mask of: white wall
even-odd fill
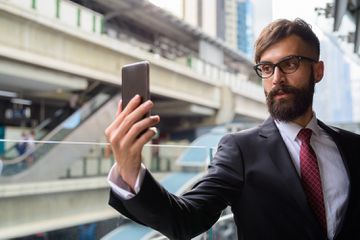
[[[191,25],[195,27],[198,27],[198,0],[184,0],[185,7],[184,11],[184,20]]]
[[[207,34],[213,37],[216,37],[216,26],[217,28],[216,19],[217,19],[216,12],[216,0],[206,0],[202,1],[202,30]]]
[[[254,39],[256,39],[260,33],[262,29],[272,21],[273,17],[272,4],[272,0],[251,0],[251,1],[253,5],[253,17],[252,21],[253,23]]]
[[[150,0],[151,3],[168,11],[176,16],[181,19],[183,19],[183,0]]]

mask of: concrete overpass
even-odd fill
[[[151,63],[151,91],[156,103],[157,96],[163,100],[155,111],[161,114],[182,117],[189,115],[206,117],[203,122],[209,124],[218,124],[231,121],[235,116],[245,117],[258,120],[264,119],[267,115],[262,88],[261,86],[249,81],[246,75],[240,73],[236,75],[216,69],[208,76],[203,72],[197,72],[182,64],[170,61],[144,51],[129,44],[103,35],[86,32],[54,19],[34,13],[33,9],[27,10],[10,4],[5,1],[0,1],[0,60],[5,67],[0,67],[1,88],[5,90],[12,90],[21,87],[29,93],[42,95],[46,93],[39,93],[38,85],[47,86],[47,95],[55,94],[55,90],[60,87],[78,89],[84,87],[88,79],[120,86],[121,82],[120,72],[122,65],[147,58]],[[173,112],[174,106],[178,107],[177,111]]]

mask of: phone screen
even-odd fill
[[[140,95],[142,103],[150,99],[149,82],[149,62],[145,61],[141,61],[123,66],[122,71],[122,109],[124,109],[128,103],[136,94]],[[151,114],[149,113],[143,117],[149,116]]]

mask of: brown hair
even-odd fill
[[[315,51],[318,60],[320,52],[320,45],[319,40],[315,34],[312,30],[311,26],[303,20],[299,18],[297,18],[293,21],[285,19],[281,19],[274,21],[267,26],[263,29],[255,43],[255,61],[257,64],[260,60],[261,56],[267,48],[281,40],[291,35],[295,35],[299,37]]]

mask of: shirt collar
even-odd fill
[[[302,128],[301,126],[295,123],[291,122],[287,122],[275,120],[275,123],[281,133],[288,137],[290,139],[294,141],[295,141],[297,136],[299,132]],[[320,130],[317,121],[316,115],[317,114],[313,113],[313,116],[309,123],[307,124],[305,128],[310,128],[317,137],[320,133]]]

